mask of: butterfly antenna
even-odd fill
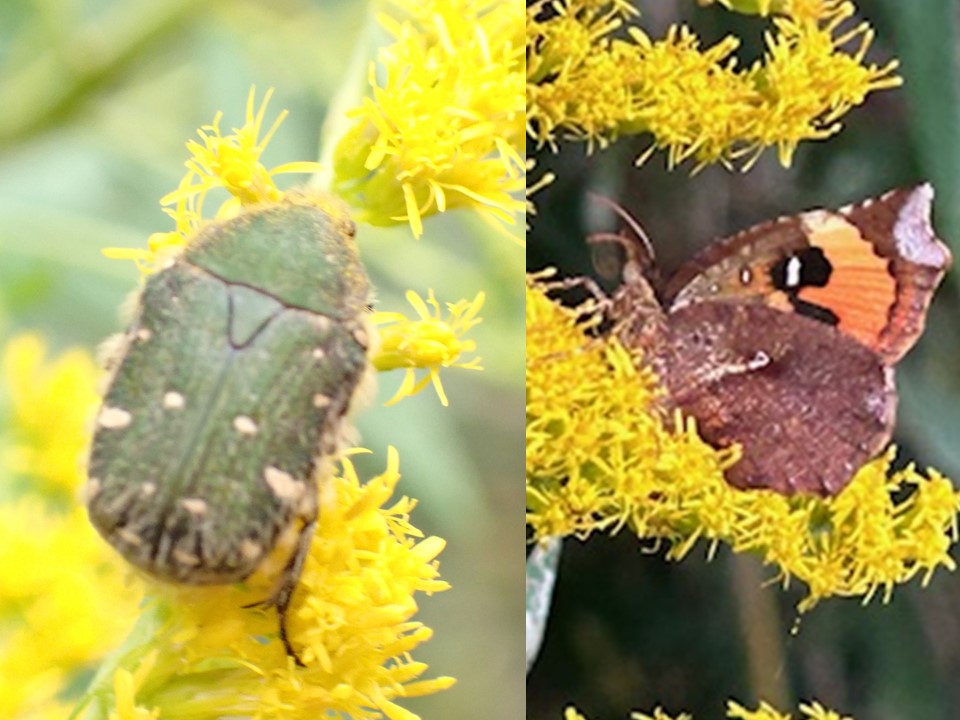
[[[624,234],[616,233],[598,233],[587,237],[587,243],[594,244],[609,242],[613,242],[621,245],[627,253],[628,262],[635,262],[643,275],[650,279],[657,285],[659,279],[655,258],[655,252],[649,237],[639,222],[623,207],[610,199],[595,193],[588,193],[589,198],[610,210],[625,223],[631,232],[629,236]]]

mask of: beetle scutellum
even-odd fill
[[[229,584],[243,580],[256,571],[284,533],[300,533],[274,599],[280,615],[280,636],[288,653],[299,661],[286,636],[285,615],[318,516],[317,475],[326,472],[344,434],[348,407],[367,369],[369,285],[354,244],[354,224],[344,216],[322,210],[301,198],[247,212],[232,220],[207,226],[170,266],[147,278],[132,323],[125,334],[99,415],[90,458],[87,503],[92,524],[130,563],[161,580],[191,584]]]

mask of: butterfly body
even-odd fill
[[[760,225],[713,244],[677,271],[664,288],[662,307],[651,304],[652,291],[646,280],[629,271],[613,303],[618,335],[626,345],[641,347],[667,387],[669,404],[696,418],[701,436],[716,447],[741,446],[742,458],[725,473],[729,482],[740,488],[769,488],[785,494],[804,493],[831,495],[840,491],[863,463],[879,453],[892,436],[896,405],[893,366],[914,344],[922,331],[928,305],[951,259],[949,251],[935,236],[930,225],[931,186],[923,185],[835,211],[817,210]]]

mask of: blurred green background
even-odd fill
[[[573,702],[591,718],[626,718],[631,709],[650,711],[659,703],[675,714],[685,709],[701,719],[722,717],[728,696],[753,707],[763,698],[796,715],[796,700],[816,699],[860,720],[960,719],[960,577],[941,572],[924,591],[915,584],[897,590],[890,605],[861,606],[857,600],[828,600],[803,619],[796,637],[791,635],[799,592],[760,586],[774,574],[750,557],[733,557],[724,550],[709,564],[702,549],[678,565],[644,553],[626,531],[617,538],[596,537],[586,544],[567,541],[543,650],[528,679],[528,718],[560,718],[563,706]],[[620,141],[609,150],[587,157],[582,146],[567,145],[558,157],[528,149],[541,170],[554,170],[559,179],[535,197],[538,210],[528,237],[528,269],[556,266],[566,275],[595,274],[583,238],[589,232],[616,227],[616,223],[584,198],[588,189],[615,199],[639,219],[652,239],[666,275],[707,242],[763,220],[815,207],[835,207],[928,179],[936,188],[934,223],[940,235],[960,257],[960,113],[957,53],[960,4],[949,0],[859,0],[857,19],[870,21],[878,33],[869,58],[878,64],[899,57],[905,87],[870,95],[865,104],[844,117],[845,130],[829,141],[801,145],[791,169],[782,168],[771,151],[747,175],[712,167],[691,178],[688,166],[668,173],[659,154],[638,170],[632,162],[650,140]],[[940,289],[922,341],[897,368],[900,401],[896,438],[902,463],[912,459],[960,481],[960,283],[955,269]],[[758,56],[765,22],[688,2],[638,2],[642,26],[656,38],[673,22],[688,21],[708,44],[733,31],[744,41],[738,55],[745,66]]]
[[[370,21],[368,4],[351,0],[212,0],[4,0],[0,5],[0,227],[0,342],[23,330],[42,332],[54,353],[76,345],[93,351],[104,338],[122,328],[117,307],[138,282],[133,263],[105,259],[99,251],[106,246],[144,247],[149,233],[171,229],[157,201],[179,183],[187,153],[183,144],[223,109],[223,132],[241,124],[248,90],[275,88],[266,125],[285,107],[291,112],[264,157],[268,168],[287,161],[317,159],[319,128],[357,47],[387,40]],[[430,391],[391,408],[381,407],[400,383],[400,372],[381,376],[378,400],[357,419],[365,444],[375,454],[362,460],[361,477],[383,469],[389,443],[399,448],[403,478],[398,491],[420,499],[412,521],[428,535],[440,535],[449,542],[440,559],[442,575],[454,589],[422,600],[418,619],[435,629],[435,638],[413,654],[430,665],[428,676],[453,675],[459,683],[447,692],[402,703],[425,718],[521,717],[523,705],[523,568],[518,550],[523,532],[521,471],[523,347],[522,249],[463,212],[446,217],[427,219],[425,236],[416,242],[408,229],[359,228],[360,249],[378,292],[377,309],[411,312],[402,293],[434,289],[441,300],[471,299],[480,289],[488,292],[482,323],[473,333],[484,361],[485,372],[450,371],[442,376],[451,405],[445,410]],[[0,417],[8,401],[0,394]]]

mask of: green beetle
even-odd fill
[[[299,539],[273,601],[280,610],[280,636],[288,653],[299,661],[286,636],[285,615],[318,515],[317,475],[324,473],[347,428],[345,416],[368,367],[370,286],[356,251],[353,222],[309,204],[293,201],[253,211],[206,228],[176,261],[147,280],[133,321],[126,333],[99,415],[88,467],[87,508],[97,531],[136,567],[161,580],[191,584],[228,584],[243,580],[256,571],[284,533],[299,532]]]

